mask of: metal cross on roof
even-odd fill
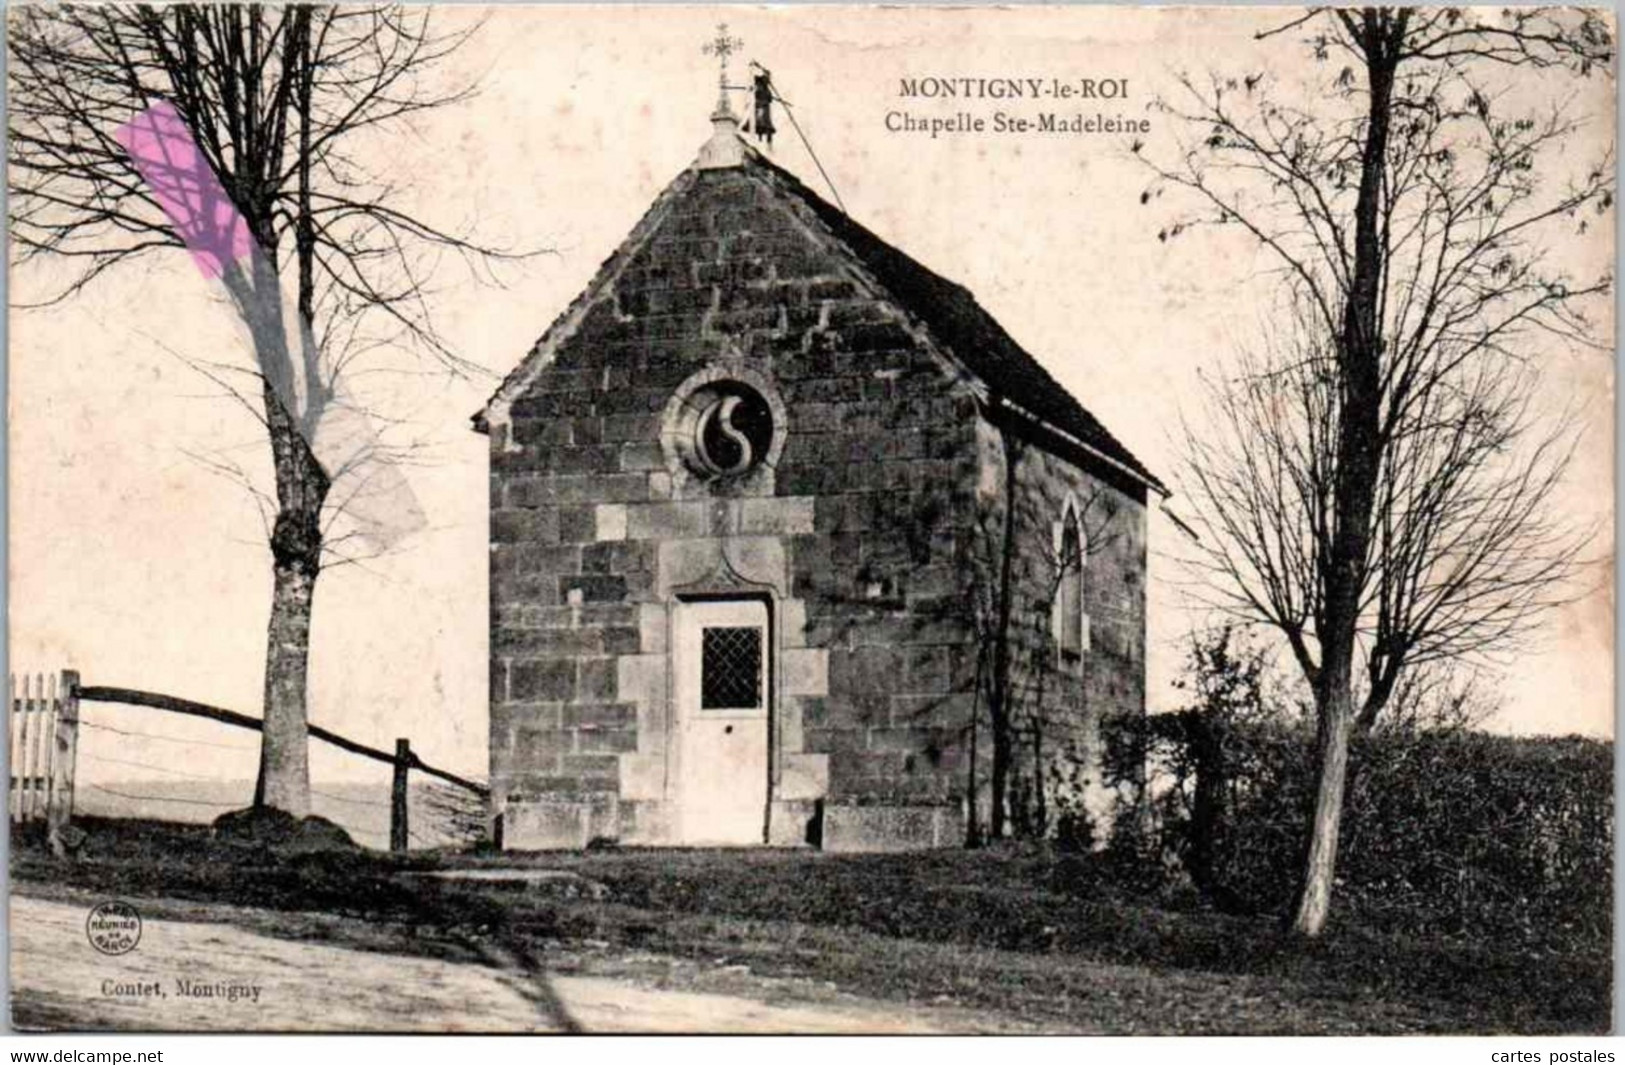
[[[743,48],[744,42],[739,38],[729,36],[727,23],[718,23],[716,36],[703,46],[704,54],[718,56],[720,65],[719,76],[719,85],[727,87],[727,68],[729,56]]]

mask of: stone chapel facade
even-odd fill
[[[582,847],[598,839],[632,845],[810,845],[839,850],[959,846],[969,811],[984,803],[991,762],[987,702],[995,645],[1009,647],[1009,705],[1020,728],[1012,795],[1026,803],[1076,800],[1102,812],[1097,725],[1103,714],[1144,713],[1146,499],[1164,486],[961,289],[882,241],[744,143],[730,114],[719,108],[713,136],[474,419],[490,439],[490,746],[493,801],[507,848]]]

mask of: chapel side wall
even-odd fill
[[[1041,752],[1027,739],[1016,752],[1011,820],[1029,830],[1055,830],[1060,812],[1080,806],[1092,821],[1098,843],[1109,831],[1115,796],[1101,776],[1100,721],[1107,716],[1145,713],[1147,519],[1144,490],[1122,476],[1086,466],[1087,455],[1063,459],[1022,432],[1008,438],[986,421],[980,426],[981,496],[991,530],[1002,530],[1005,457],[1009,439],[1016,457],[1016,542],[1021,548],[1013,559],[1012,696],[1018,716],[1039,721]],[[1074,665],[1060,662],[1053,625],[1057,528],[1069,499],[1080,509],[1088,544],[1082,579],[1084,613],[1088,617],[1089,646]],[[992,560],[998,551],[989,539],[981,554]],[[1042,783],[1042,804],[1034,782]]]
[[[596,837],[631,842],[669,842],[673,814],[664,753],[668,736],[667,609],[677,588],[715,572],[723,549],[744,578],[773,588],[780,611],[779,754],[773,841],[843,848],[949,845],[959,842],[957,786],[964,758],[955,741],[971,700],[959,551],[975,473],[974,404],[891,303],[876,298],[804,215],[737,170],[700,173],[616,267],[612,282],[592,297],[546,369],[491,430],[491,755],[493,788],[509,847],[583,846]],[[674,390],[698,370],[720,365],[764,375],[786,410],[785,444],[774,468],[720,499],[687,482],[661,441],[663,413]]]

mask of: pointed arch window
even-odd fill
[[[1084,573],[1087,554],[1087,543],[1076,506],[1069,501],[1060,520],[1055,526],[1054,539],[1057,586],[1053,606],[1052,626],[1058,661],[1062,668],[1076,668],[1089,648],[1089,620],[1084,607]]]

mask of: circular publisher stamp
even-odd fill
[[[98,904],[89,911],[86,922],[86,936],[93,948],[105,955],[122,955],[134,949],[139,942],[142,931],[142,918],[133,906],[123,901],[109,901]]]

